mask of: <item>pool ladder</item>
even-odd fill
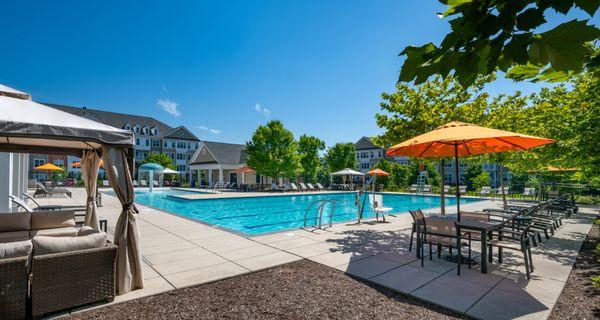
[[[319,229],[324,229],[322,224],[324,212],[327,206],[327,204],[331,204],[330,208],[331,208],[329,215],[329,224],[328,228],[332,226],[332,220],[336,205],[336,200],[318,200],[313,202],[309,205],[305,211],[304,218],[304,228],[308,227],[308,220],[315,220],[316,223],[311,226]],[[317,215],[313,217],[309,217],[309,211],[316,205],[318,205],[316,210]]]

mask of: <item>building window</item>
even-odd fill
[[[255,179],[255,183],[260,184],[261,182],[261,177],[260,175],[256,175]]]
[[[153,139],[152,142],[152,146],[155,147],[160,147],[160,140]]]
[[[146,125],[143,129],[143,133],[144,135],[148,135],[149,133],[149,129]]]
[[[189,154],[188,153],[187,158],[188,161],[191,160],[191,154]]]
[[[134,128],[134,132],[135,134],[139,134],[140,132],[140,126],[138,125],[137,124]]]
[[[168,142],[165,140],[163,145],[164,145],[165,148],[169,147],[168,146]]]
[[[54,165],[59,166],[64,166],[64,160],[62,159],[55,159],[53,162]]]
[[[33,166],[34,168],[42,165],[45,164],[46,160],[44,159],[33,159]]]
[[[150,145],[150,143],[149,139],[145,139],[145,145],[148,146]]]
[[[140,138],[136,138],[136,145],[140,145]]]
[[[155,127],[151,129],[152,136],[153,135],[155,136],[158,135],[158,129]]]
[[[173,140],[172,144],[172,148],[176,148],[176,144]]]

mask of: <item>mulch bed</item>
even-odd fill
[[[595,251],[595,247],[600,241],[600,234],[598,225],[594,225],[582,247],[563,291],[549,318],[553,320],[578,319],[600,319],[600,289],[596,288],[592,285],[591,278],[594,276],[600,276],[600,263],[598,262],[599,256]]]
[[[67,319],[256,319],[443,319],[465,319],[465,316],[447,310],[346,275],[342,272],[307,260],[292,263],[258,272],[210,283],[182,289],[71,315]]]

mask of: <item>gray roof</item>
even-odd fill
[[[165,138],[183,139],[190,140],[199,141],[199,139],[190,131],[187,128],[183,126],[179,126],[168,132],[165,136]]]
[[[364,135],[355,145],[355,150],[375,149],[382,149],[382,148],[373,144],[370,138],[365,136]]]
[[[183,128],[184,130],[184,134],[170,137],[173,138],[198,141],[199,139],[183,126],[181,126],[174,128],[162,122],[151,117],[105,111],[83,107],[77,107],[48,103],[42,103],[48,106],[73,114],[106,124],[114,127],[122,129],[129,123],[132,127],[138,125],[142,128],[147,125],[151,130],[155,126],[158,130],[158,138],[162,138],[167,137],[171,134]]]
[[[240,164],[244,164],[245,160],[245,152],[246,144],[237,144],[217,142],[207,141],[202,141],[207,148],[210,152],[216,159],[219,164],[232,164],[236,165]],[[194,164],[201,163],[196,161],[196,159],[192,159],[190,164]]]

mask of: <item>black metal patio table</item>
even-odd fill
[[[462,256],[461,251],[461,231],[476,231],[480,232],[481,236],[481,258],[480,256],[481,264],[481,273],[487,273],[488,250],[487,241],[492,232],[501,228],[504,224],[503,222],[495,221],[481,221],[469,219],[464,219],[456,223],[457,233],[457,243],[459,258],[459,262]],[[460,264],[458,264],[458,274],[460,274]]]

